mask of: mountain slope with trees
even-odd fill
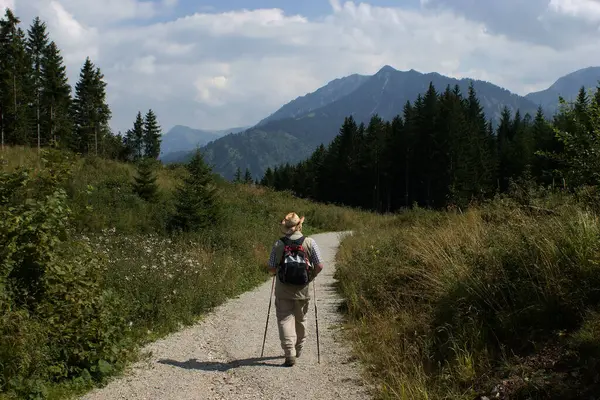
[[[193,152],[197,147],[201,147],[229,133],[238,133],[247,129],[247,127],[240,127],[222,130],[206,130],[194,129],[186,126],[176,125],[162,136],[162,143],[160,159],[167,163],[176,160],[187,157],[189,159],[193,157]]]
[[[406,101],[403,112],[387,120],[375,114],[367,124],[357,121],[352,115],[347,117],[334,140],[326,147],[321,145],[309,158],[295,165],[288,163],[267,171],[262,180],[263,184],[281,190],[291,190],[298,195],[315,200],[349,205],[384,212],[410,207],[414,204],[427,207],[442,208],[452,204],[464,207],[473,200],[480,201],[498,192],[506,192],[511,179],[517,179],[525,173],[534,174],[546,183],[557,178],[553,163],[535,157],[535,150],[555,150],[560,146],[540,108],[534,118],[522,115],[518,109],[513,113],[508,107],[504,107],[497,127],[487,120],[473,84],[468,87],[464,96],[458,84],[440,91],[431,83],[424,96],[418,95],[414,103]],[[588,102],[582,99],[582,107]]]
[[[300,114],[289,110],[302,110],[304,106],[302,99],[291,102],[273,115],[280,117],[293,114],[295,117],[263,120],[260,125],[254,127],[241,134],[217,140],[207,145],[204,149],[207,161],[215,166],[215,170],[228,179],[232,178],[237,168],[251,168],[251,173],[255,176],[262,176],[268,168],[287,162],[292,163],[307,157],[321,144],[328,145],[338,133],[339,126],[343,123],[345,117],[351,115],[357,123],[368,123],[373,114],[385,119],[391,119],[402,110],[407,101],[414,101],[418,95],[426,92],[430,83],[439,88],[458,85],[462,92],[466,93],[469,86],[473,86],[480,101],[485,118],[498,123],[505,106],[513,114],[520,109],[522,117],[527,113],[535,115],[537,108],[534,103],[488,82],[466,79],[459,80],[434,73],[424,74],[413,70],[407,71],[399,71],[389,66],[385,66],[372,77],[360,77],[359,82],[354,79],[353,84],[359,83],[353,91],[322,107]],[[276,141],[282,148],[265,147],[265,143],[269,137],[276,137]],[[287,151],[296,145],[296,151]]]
[[[558,111],[559,105],[559,95],[568,101],[575,101],[581,88],[584,87],[588,90],[593,90],[600,84],[600,67],[588,67],[566,75],[560,78],[549,88],[541,91],[528,94],[525,97],[537,105],[541,106],[547,114],[551,115]]]
[[[424,96],[419,95],[414,103],[407,102],[402,113],[387,121],[376,114],[366,125],[348,115],[329,147],[321,146],[309,157],[296,165],[287,163],[266,171],[261,184],[280,190],[290,190],[299,196],[325,202],[347,205],[382,212],[391,212],[416,206],[440,209],[457,206],[463,208],[474,202],[481,202],[499,193],[506,193],[514,182],[525,180],[545,187],[595,185],[600,184],[600,165],[596,159],[599,151],[595,128],[599,126],[600,86],[591,96],[581,87],[575,103],[566,103],[559,113],[548,119],[539,107],[534,117],[504,107],[497,127],[487,120],[473,84],[464,95],[458,85],[440,91],[431,83]]]
[[[291,101],[272,114],[268,117],[260,121],[256,126],[259,127],[266,124],[267,122],[290,118],[296,118],[328,105],[340,99],[353,92],[370,78],[369,76],[355,74],[341,78],[335,79],[324,86],[311,93],[299,97]]]

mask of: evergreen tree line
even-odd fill
[[[260,184],[279,190],[289,190],[298,196],[324,202],[335,203],[383,212],[390,212],[415,205],[433,208],[443,208],[453,205],[463,207],[509,190],[512,181],[526,179],[542,186],[596,184],[600,182],[600,140],[596,134],[600,129],[600,89],[591,98],[582,87],[578,99],[571,105],[560,99],[563,105],[558,113],[548,120],[540,108],[535,116],[523,115],[517,110],[514,114],[505,106],[496,127],[485,116],[472,85],[465,97],[457,86],[439,93],[431,83],[428,91],[413,102],[406,102],[402,114],[387,122],[375,114],[367,125],[357,124],[351,116],[346,118],[336,138],[327,146],[321,145],[310,158],[296,165],[286,164],[266,171]]]
[[[128,130],[124,139],[124,153],[121,158],[128,160],[137,161],[146,158],[153,159],[157,159],[160,154],[161,137],[162,131],[158,123],[155,113],[150,109],[143,118],[140,111],[138,112],[132,129]]]
[[[58,46],[50,40],[46,24],[36,16],[26,34],[20,26],[21,22],[9,8],[0,20],[0,117],[1,145],[19,145],[43,147],[49,146],[137,163],[137,172],[133,184],[133,191],[145,201],[156,202],[160,200],[156,171],[156,160],[160,154],[162,131],[154,111],[150,110],[143,116],[139,110],[132,126],[124,135],[112,133],[109,126],[111,111],[106,101],[106,84],[101,70],[93,64],[89,57],[85,60],[73,92],[68,82],[66,68]],[[174,211],[169,220],[169,230],[197,231],[216,224],[219,219],[219,200],[211,169],[204,161],[200,152],[196,153],[186,167],[187,173],[181,186],[177,188],[174,198]]]
[[[259,184],[259,180],[254,180],[250,171],[249,168],[245,168],[245,172],[243,178],[242,175],[241,169],[242,168],[238,167],[234,176],[234,180],[232,180],[236,183],[253,184]]]
[[[0,119],[1,145],[19,145],[43,147],[50,146],[68,149],[84,154],[92,154],[125,160],[136,160],[142,157],[157,158],[160,152],[160,139],[161,131],[154,113],[150,110],[143,121],[139,112],[133,129],[124,137],[120,134],[114,135],[109,126],[111,111],[106,101],[106,83],[100,68],[96,67],[89,57],[85,60],[73,92],[68,80],[63,58],[57,44],[50,40],[46,24],[36,16],[26,33],[20,26],[21,22],[9,8],[0,20]]]

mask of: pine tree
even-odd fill
[[[418,96],[415,106],[415,116],[416,128],[418,132],[417,142],[415,148],[415,154],[418,165],[415,171],[416,173],[415,180],[421,184],[416,187],[419,202],[428,206],[437,206],[440,198],[444,199],[445,195],[433,196],[437,194],[435,188],[439,183],[439,176],[447,170],[447,164],[439,159],[440,152],[444,151],[444,143],[438,136],[438,123],[436,119],[438,114],[438,97],[436,89],[430,84],[429,88],[424,96]]]
[[[596,87],[595,92],[593,96],[593,102],[597,104],[598,105],[600,105],[600,82]]]
[[[48,45],[48,35],[46,31],[46,24],[36,17],[28,32],[27,47],[32,63],[32,81],[34,89],[36,113],[37,143],[38,149],[40,148],[42,143],[41,136],[41,96],[43,88],[42,85],[42,67],[46,53],[46,49]]]
[[[498,175],[499,189],[503,192],[508,189],[508,183],[511,176],[512,168],[511,160],[512,146],[512,137],[514,126],[512,122],[510,110],[506,107],[504,107],[501,116],[500,124],[497,129],[498,163]]]
[[[274,175],[273,170],[269,167],[268,167],[261,181],[261,185],[264,186],[272,188],[274,187]],[[238,170],[239,172],[239,167]]]
[[[141,112],[138,112],[135,120],[133,125],[133,129],[127,130],[125,138],[125,145],[128,153],[134,161],[138,160],[144,157],[144,121]]]
[[[536,153],[532,163],[532,174],[538,181],[547,185],[552,183],[555,177],[555,171],[559,166],[555,161],[548,157],[543,153],[550,152],[548,153],[557,152],[560,150],[551,125],[545,118],[542,108],[539,107],[536,114],[532,128],[532,133],[534,145]]]
[[[29,144],[31,129],[32,92],[31,79],[31,62],[26,50],[26,43],[24,31],[19,27],[20,21],[7,7],[4,19],[0,20],[0,110],[2,122],[3,143],[23,145]]]
[[[188,173],[184,180],[183,186],[177,190],[176,199],[175,213],[171,219],[170,226],[172,230],[191,231],[197,231],[214,226],[221,220],[222,214],[219,196],[213,180],[211,168],[205,162],[199,149],[197,149],[193,157],[187,165],[187,169]]]
[[[45,49],[45,54],[42,60],[41,69],[41,91],[40,98],[42,139],[46,142],[52,141],[56,144],[60,143],[66,146],[70,146],[72,139],[72,120],[70,116],[70,109],[72,101],[71,96],[71,88],[68,82],[66,68],[59,50],[55,43],[51,42]]]
[[[306,188],[307,192],[307,196],[305,197],[315,200],[322,200],[323,191],[322,186],[324,184],[323,179],[323,172],[326,155],[326,148],[322,143],[312,155],[307,166],[307,175],[311,178],[308,183]]]
[[[149,110],[146,114],[144,119],[143,130],[144,156],[145,157],[153,159],[158,159],[160,154],[161,136],[161,128],[158,123],[156,116],[152,110]]]
[[[585,103],[579,101],[573,106],[563,108],[555,118],[553,130],[557,143],[557,150],[546,152],[546,156],[560,166],[560,171],[566,179],[566,183],[573,187],[581,185],[600,185],[600,141],[598,133],[600,129],[600,105],[595,101]]]
[[[241,171],[240,167],[237,167],[236,172],[234,176],[234,181],[235,183],[239,183],[242,182]]]
[[[382,210],[382,178],[384,155],[383,147],[385,143],[386,127],[384,121],[377,115],[373,115],[366,130],[365,143],[365,149],[367,149],[364,160],[365,164],[368,165],[367,171],[367,175],[363,181],[368,184],[363,187],[363,193],[371,195],[368,197],[364,197],[361,202],[363,206],[376,210]],[[347,177],[347,182],[352,182]]]
[[[98,148],[104,136],[109,134],[108,122],[110,118],[111,114],[109,107],[106,103],[106,84],[103,79],[105,79],[99,68],[96,68],[88,56],[80,72],[80,78],[75,87],[75,98],[73,102],[73,117],[75,125],[76,137],[76,141],[74,144],[74,149],[83,153],[88,153],[92,152],[98,155]]]
[[[476,95],[473,83],[470,83],[467,101],[467,118],[469,125],[469,135],[468,144],[470,144],[470,158],[472,181],[471,190],[470,188],[471,195],[476,197],[480,200],[493,190],[496,172],[495,165],[495,139],[494,135],[489,133],[488,124],[483,109]]]
[[[466,103],[458,90],[451,90],[448,86],[445,91],[440,97],[437,131],[442,132],[446,150],[439,152],[435,162],[446,167],[446,171],[442,171],[434,185],[437,198],[440,206],[445,205],[442,200],[445,196],[445,203],[461,206],[468,200],[472,191],[474,160],[472,150],[476,143],[472,143],[475,129],[470,123],[467,108],[470,104]]]
[[[345,120],[339,131],[338,136],[329,144],[323,164],[322,177],[321,182],[328,182],[319,189],[323,200],[356,205],[359,201],[355,198],[360,197],[365,193],[359,193],[355,196],[355,190],[349,190],[353,185],[354,178],[349,174],[349,168],[354,168],[355,163],[359,163],[357,158],[358,154],[354,148],[357,142],[358,130],[357,124],[352,116],[348,116]]]
[[[252,184],[252,178],[253,180],[250,170],[247,168],[246,167],[244,178],[244,183],[248,184]]]
[[[153,164],[151,160],[142,160],[138,163],[137,174],[133,188],[134,192],[140,197],[145,200],[151,202],[156,200],[158,192],[158,187],[156,183],[156,177],[153,170]]]

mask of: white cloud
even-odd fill
[[[71,13],[66,10],[60,2],[56,1],[52,1],[47,4],[42,5],[40,14],[48,21],[48,27],[54,40],[58,43],[65,56],[65,61],[69,64],[82,61],[85,57],[98,58],[99,52],[97,44],[98,36],[97,29],[92,27],[87,27],[80,23]]]
[[[332,12],[325,17],[313,20],[300,15],[289,15],[278,9],[236,10],[223,13],[203,12],[160,23],[148,19],[161,7],[170,5],[171,1],[161,0],[149,3],[132,0],[27,0],[29,15],[23,15],[24,22],[37,13],[48,22],[50,33],[66,56],[72,85],[87,54],[104,72],[109,85],[108,96],[113,113],[113,125],[116,130],[127,130],[138,110],[144,111],[150,108],[156,111],[165,130],[178,123],[208,129],[253,124],[289,101],[314,90],[333,79],[354,73],[373,74],[386,63],[404,71],[412,68],[425,72],[433,71],[457,77],[473,77],[487,80],[522,94],[528,89],[548,86],[560,76],[579,68],[600,63],[600,45],[594,37],[581,33],[569,47],[561,50],[551,44],[521,39],[491,29],[487,20],[472,18],[451,8],[426,7],[419,9],[386,8],[348,1],[330,0]],[[555,23],[561,14],[553,10]],[[531,13],[533,22],[540,13]],[[144,19],[143,24],[128,21]]]
[[[329,0],[329,2],[334,12],[341,12],[342,10],[342,6],[340,2],[340,0]]]
[[[150,56],[145,56],[134,60],[132,66],[132,71],[135,72],[147,75],[153,75],[156,70],[155,61],[156,63],[156,57],[152,55],[148,55]]]
[[[145,19],[150,18],[156,15],[157,9],[156,4],[152,2],[133,0],[103,0],[99,1],[91,0],[60,0],[60,3],[68,10],[75,15],[77,19],[89,24],[111,24],[122,20]]]
[[[600,3],[596,0],[550,0],[548,7],[550,10],[567,15],[592,21],[600,21]]]
[[[0,11],[3,13],[6,8],[14,9],[15,7],[14,0],[0,0]]]

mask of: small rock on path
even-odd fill
[[[293,368],[282,367],[284,359],[278,336],[274,300],[271,308],[264,357],[260,357],[271,288],[271,279],[254,290],[224,303],[196,324],[148,345],[142,351],[152,353],[150,358],[132,365],[124,375],[112,381],[106,387],[93,390],[81,398],[85,400],[108,399],[159,399],[163,400],[198,399],[346,399],[369,399],[368,387],[361,379],[360,366],[352,359],[348,346],[339,336],[337,329],[342,320],[337,308],[341,300],[333,286],[335,268],[334,259],[342,233],[327,233],[311,236],[317,241],[325,261],[325,268],[316,280],[321,363],[317,363],[314,304],[311,298],[308,320],[308,340],[302,355]]]

